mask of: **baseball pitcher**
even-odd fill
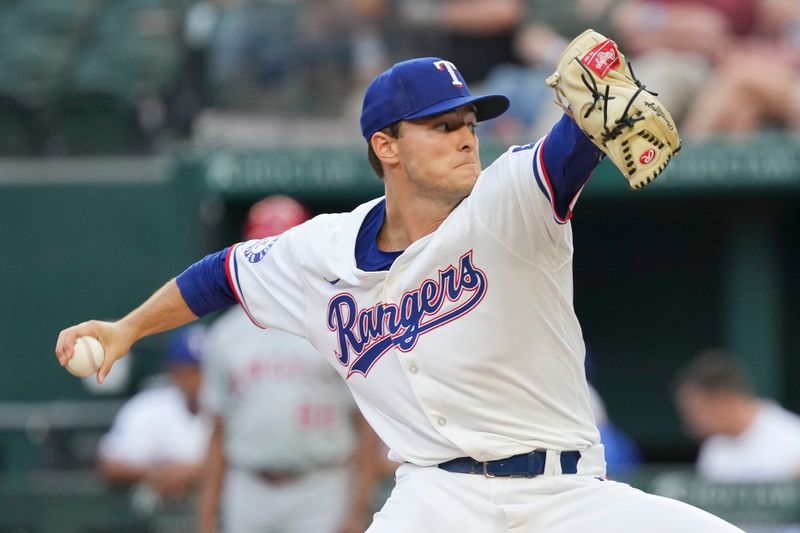
[[[385,195],[342,214],[319,216],[274,238],[240,243],[203,259],[170,282],[129,315],[116,322],[89,321],[62,331],[55,352],[65,365],[77,335],[96,335],[106,347],[106,361],[98,376],[100,382],[128,346],[145,335],[181,324],[237,301],[257,325],[283,329],[309,339],[344,379],[365,418],[390,448],[390,457],[400,464],[392,494],[369,528],[370,533],[444,532],[651,533],[740,531],[718,518],[680,502],[643,493],[624,484],[606,480],[603,449],[590,408],[583,362],[585,348],[573,305],[571,216],[584,183],[603,156],[611,157],[633,188],[640,188],[656,177],[681,146],[673,121],[658,99],[634,76],[614,42],[589,30],[567,46],[556,73],[548,79],[567,111],[546,137],[530,144],[512,147],[483,171],[479,157],[478,123],[501,115],[509,105],[504,95],[472,96],[456,65],[440,58],[418,58],[396,64],[373,80],[364,97],[361,126],[372,166],[385,183]]]

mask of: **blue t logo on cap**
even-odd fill
[[[426,57],[409,60],[398,63],[375,78],[367,88],[364,98],[360,123],[363,137],[369,142],[374,133],[400,120],[409,120],[439,114],[467,104],[475,104],[477,121],[481,121],[497,117],[508,109],[509,101],[505,96],[499,95],[473,96],[455,65],[448,61],[433,57]]]

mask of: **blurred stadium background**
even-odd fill
[[[0,0],[0,245],[5,252],[0,273],[0,533],[182,531],[187,507],[155,516],[138,511],[126,491],[106,487],[94,473],[95,446],[122,402],[159,369],[162,335],[141,342],[115,384],[99,389],[65,373],[51,353],[59,329],[91,317],[116,318],[140,302],[149,292],[202,255],[237,240],[247,206],[267,194],[284,193],[300,199],[315,212],[341,211],[382,193],[381,182],[371,174],[357,127],[359,99],[365,81],[395,60],[414,54],[475,58],[474,89],[502,85],[495,73],[512,64],[525,77],[536,71],[513,42],[548,2],[497,2],[493,11],[506,17],[482,27],[448,20],[438,8],[477,9],[482,2],[346,0],[196,2],[189,0]],[[758,128],[732,139],[718,134],[700,142],[687,137],[684,152],[653,185],[641,193],[631,193],[615,168],[605,162],[588,184],[575,217],[575,303],[591,353],[590,375],[615,423],[636,440],[646,463],[625,478],[639,487],[692,502],[748,527],[800,523],[800,483],[718,485],[698,478],[691,471],[698,445],[684,435],[672,403],[671,379],[680,364],[705,347],[721,346],[735,353],[747,368],[759,394],[800,412],[800,335],[800,293],[798,289],[800,216],[800,144],[790,123],[769,116]],[[517,122],[487,127],[482,140],[484,165],[498,155],[511,135],[521,144],[534,139],[534,120],[520,112]],[[569,14],[562,27],[589,25]],[[514,101],[522,111],[529,105],[525,92]],[[542,75],[529,99],[541,98]],[[608,8],[629,2],[603,1]]]

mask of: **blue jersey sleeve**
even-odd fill
[[[556,214],[560,219],[565,220],[570,218],[572,205],[595,167],[602,161],[604,154],[583,132],[569,115],[564,114],[548,134],[541,148],[543,163],[554,196],[550,199]]]
[[[176,278],[176,282],[183,298],[189,307],[196,316],[201,317],[215,311],[238,303],[229,283],[226,270],[226,258],[230,247],[217,252],[208,255],[188,268]]]

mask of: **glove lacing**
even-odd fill
[[[603,125],[604,131],[602,135],[602,142],[604,144],[620,135],[627,128],[632,128],[636,122],[645,119],[642,115],[638,115],[628,116],[631,106],[640,93],[644,91],[657,97],[657,93],[646,89],[646,86],[638,80],[635,76],[630,62],[627,62],[631,75],[632,80],[638,88],[629,100],[621,116],[615,120],[614,127],[609,129],[607,125],[608,121],[607,111],[608,107],[608,102],[616,97],[609,96],[610,85],[606,85],[604,94],[599,92],[595,78],[586,65],[576,57],[575,59],[578,63],[585,73],[581,75],[581,79],[592,96],[592,103],[583,115],[583,119],[587,118],[596,107],[598,103],[602,100],[603,104]]]

